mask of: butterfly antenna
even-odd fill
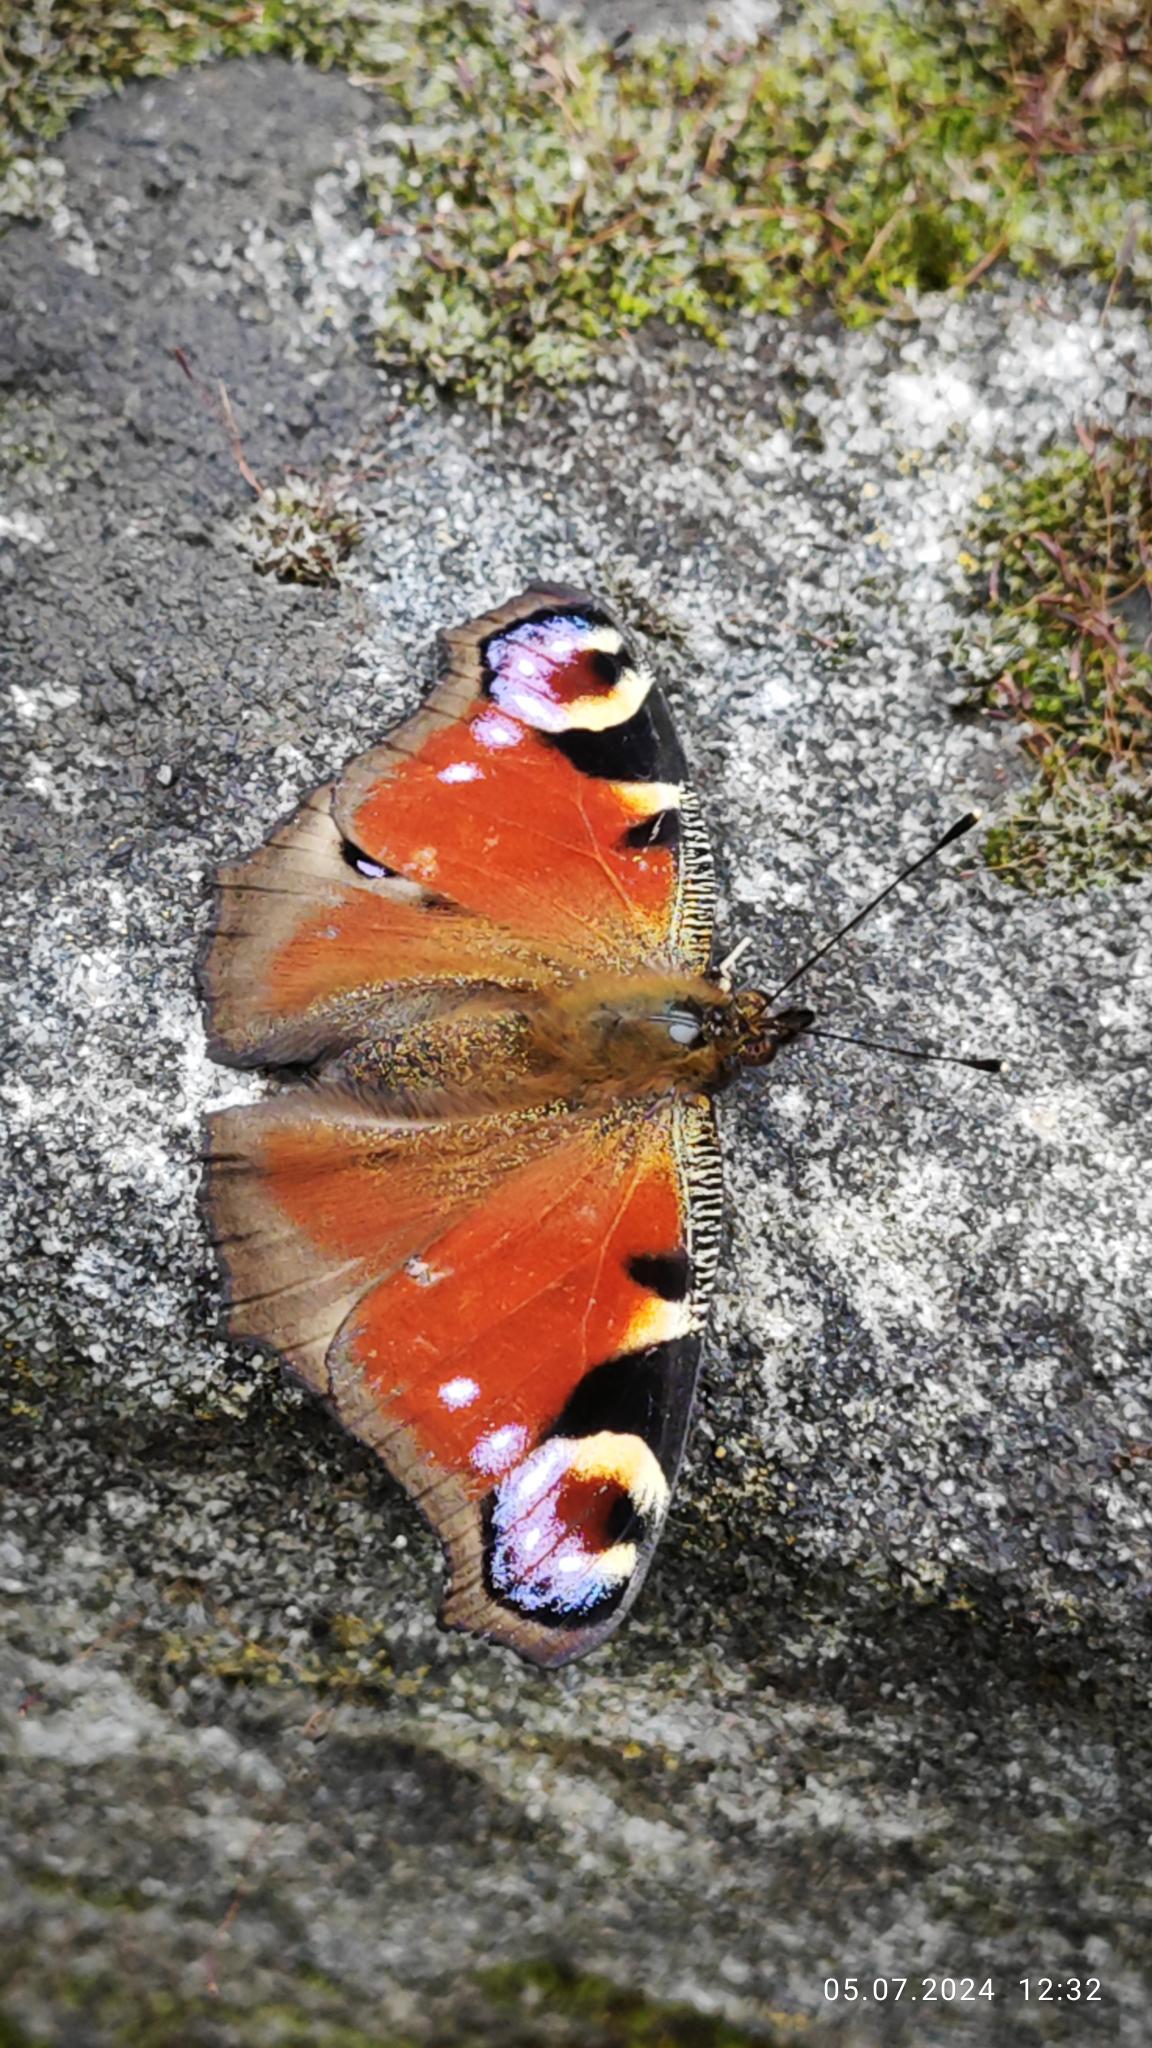
[[[969,812],[962,817],[937,841],[902,870],[790,975],[776,990],[769,1000],[774,1003],[821,959],[852,931],[893,891],[951,844],[967,832],[978,822],[979,813]],[[954,1057],[943,1055],[921,1055],[925,1057]]]
[[[804,1037],[829,1039],[875,1051],[922,1061],[956,1064],[987,1073],[1000,1073],[1004,1063],[998,1058],[955,1055],[930,1049],[900,1046],[824,1029],[809,1029],[804,1032]]]

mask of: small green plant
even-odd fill
[[[981,700],[992,715],[1017,722],[1036,769],[1035,783],[1015,812],[988,835],[987,856],[993,869],[1018,887],[1074,889],[1094,882],[1132,878],[1152,865],[1152,439],[1083,433],[1076,448],[1058,450],[1031,476],[1009,478],[988,509],[978,536],[989,630],[981,658],[991,672],[980,688]]]
[[[978,54],[984,45],[989,71],[1008,82],[1016,99],[1015,124],[1025,139],[1061,138],[1066,146],[1081,139],[1074,131],[1085,116],[1106,103],[1146,104],[1152,83],[1152,20],[1145,0],[998,0],[990,7],[982,0],[960,0],[959,16],[968,45]]]
[[[317,480],[289,471],[281,485],[263,487],[238,523],[235,534],[258,572],[275,576],[279,581],[329,587],[339,583],[341,567],[363,535],[362,510],[349,494],[349,484],[340,478]]]
[[[252,494],[252,503],[234,526],[234,539],[252,558],[254,569],[284,582],[329,587],[339,583],[341,567],[363,536],[363,509],[353,494],[355,486],[374,473],[370,465],[354,472],[334,468],[324,477],[286,468],[280,485],[263,484],[248,459],[229,393],[223,380],[205,378],[194,366],[186,349],[178,346],[170,353],[190,384],[202,409],[223,431],[237,470]]]
[[[1130,74],[1094,73],[1092,94],[1053,88],[1046,124],[1036,125],[1025,32],[983,34],[978,53],[945,9],[900,10],[876,0],[830,0],[749,45],[678,49],[649,44],[617,51],[519,8],[455,0],[447,4],[393,10],[395,50],[375,49],[381,84],[399,111],[366,175],[381,229],[396,241],[396,293],[379,337],[382,355],[415,362],[438,384],[497,404],[527,379],[560,386],[587,373],[598,347],[654,318],[722,339],[725,319],[740,312],[793,313],[816,300],[830,301],[850,324],[913,307],[918,295],[973,282],[1006,253],[1027,270],[1054,260],[1113,274],[1121,244],[1131,265],[1152,266],[1143,174],[1122,153],[1147,143],[1147,101]]]

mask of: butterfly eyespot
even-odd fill
[[[365,878],[374,880],[394,878],[398,871],[374,860],[349,840],[345,839],[341,843],[342,856],[346,864]]]
[[[593,679],[608,688],[614,687],[623,671],[629,664],[627,656],[623,651],[612,652],[599,648],[590,649],[587,659],[588,668]]]
[[[657,1524],[668,1501],[668,1483],[650,1447],[635,1435],[600,1431],[589,1437],[548,1439],[507,1471],[487,1501],[485,1571],[495,1599],[546,1626],[601,1618],[618,1605],[638,1565],[640,1544]]]
[[[616,626],[594,606],[544,609],[481,643],[481,685],[485,696],[509,719],[555,741],[599,735],[631,725],[650,697],[651,679],[638,665]],[[621,751],[601,744],[598,755],[606,760]],[[585,772],[612,774],[612,769],[592,766]],[[479,733],[485,722],[483,716],[474,721]],[[652,754],[650,733],[646,753]],[[637,749],[633,733],[631,752]]]

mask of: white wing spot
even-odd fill
[[[475,721],[473,731],[476,738],[482,745],[494,749],[507,748],[517,745],[521,737],[520,728],[510,720],[495,712],[487,712]]]
[[[466,1376],[460,1376],[451,1379],[442,1384],[438,1390],[441,1403],[451,1410],[457,1410],[471,1405],[479,1396],[480,1388],[476,1381]]]
[[[518,1459],[527,1445],[529,1439],[527,1429],[519,1425],[508,1424],[488,1432],[478,1440],[471,1454],[471,1461],[478,1470],[493,1473],[501,1471]]]

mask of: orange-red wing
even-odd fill
[[[446,678],[419,714],[321,789],[252,857],[219,871],[217,920],[201,967],[213,1057],[240,1065],[316,1064],[477,991],[538,989],[592,968],[707,964],[711,942],[711,872],[707,846],[667,707],[609,616],[579,592],[536,589],[446,637]]]
[[[658,964],[706,967],[711,940],[711,878],[707,848],[686,778],[685,760],[662,695],[605,609],[579,591],[540,587],[445,637],[448,663],[444,681],[417,717],[348,767],[337,785],[334,810],[342,833],[370,859],[498,924],[547,955],[603,966]]]
[[[217,1111],[208,1120],[206,1199],[214,1240],[227,1273],[230,1332],[274,1349],[311,1388],[329,1392],[328,1351],[339,1328],[368,1289],[434,1244],[460,1215],[484,1201],[490,1189],[545,1156],[553,1158],[576,1119],[559,1111],[493,1115],[442,1123],[391,1119],[380,1108],[334,1085],[292,1089],[256,1104]]]
[[[402,1025],[476,988],[530,989],[556,982],[564,967],[509,932],[400,877],[369,873],[349,855],[332,811],[332,789],[319,789],[253,856],[219,871],[217,917],[201,966],[201,983],[208,1007],[211,1056],[237,1066],[312,1064]]]
[[[562,1109],[444,1124],[386,1123],[332,1089],[218,1114],[213,1126],[210,1197],[221,1253],[232,1274],[232,1331],[276,1347],[404,1484],[443,1539],[451,1568],[445,1622],[508,1644],[537,1663],[559,1664],[604,1639],[632,1602],[655,1546],[683,1445],[696,1369],[699,1317],[713,1259],[718,1205],[712,1112],[704,1103],[631,1103],[603,1115]]]
[[[367,1293],[345,1323],[328,1357],[332,1399],[345,1424],[376,1448],[442,1537],[451,1575],[442,1616],[447,1624],[503,1642],[538,1664],[562,1664],[605,1638],[632,1604],[655,1548],[684,1444],[698,1360],[700,1319],[712,1272],[718,1211],[718,1167],[711,1107],[667,1099],[573,1119],[559,1150],[512,1173],[414,1260]]]

